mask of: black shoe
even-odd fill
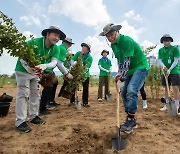
[[[54,101],[53,102],[49,102],[47,105],[48,108],[55,107],[57,107],[61,105],[59,104]]]
[[[30,122],[36,124],[45,124],[46,122],[39,117],[37,116],[30,121]]]
[[[87,107],[86,108],[90,107],[90,105],[86,103],[83,103],[83,107]]]
[[[17,130],[21,132],[26,133],[30,132],[32,129],[31,130],[30,126],[27,125],[26,122],[21,123],[18,127],[16,127]]]
[[[120,124],[120,131],[124,132],[128,134],[129,134],[134,130],[132,129],[137,128],[136,121],[134,118],[131,118],[127,117],[125,123],[124,122],[121,126]]]
[[[52,113],[47,109],[43,110],[41,110],[39,111],[39,115],[48,115]]]
[[[68,107],[70,107],[76,104],[74,103],[76,102],[70,102],[68,105]]]

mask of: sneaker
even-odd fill
[[[86,103],[83,103],[83,107],[87,107],[86,108],[90,107],[90,105]]]
[[[160,111],[166,111],[167,110],[167,106],[165,104],[164,107],[161,108]]]
[[[48,115],[52,113],[47,109],[41,111],[40,110],[39,115]]]
[[[21,123],[18,127],[16,127],[17,130],[21,132],[26,133],[30,132],[32,129],[31,130],[30,126],[28,126],[26,122]]]
[[[45,124],[46,122],[39,117],[37,116],[30,121],[30,122],[36,124]]]
[[[132,129],[137,128],[136,121],[134,118],[131,118],[127,117],[125,123],[124,122],[121,126],[120,124],[120,131],[124,132],[128,134],[129,134],[134,130]]]
[[[102,100],[102,98],[98,98],[98,101],[101,102]]]
[[[147,101],[145,100],[144,99],[142,105],[143,103],[143,109],[147,109],[148,105],[147,107]]]

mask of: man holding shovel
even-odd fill
[[[102,32],[98,35],[102,36],[106,36],[106,37],[110,43],[111,41],[111,47],[117,59],[118,63],[118,73],[115,78],[116,83],[119,79],[122,83],[124,80],[124,86],[122,89],[121,94],[124,105],[125,111],[127,113],[127,117],[125,121],[121,126],[120,124],[120,130],[126,133],[130,133],[134,130],[133,129],[137,127],[136,123],[135,114],[137,110],[138,104],[138,92],[144,83],[146,77],[148,73],[149,67],[146,56],[145,57],[144,53],[138,44],[131,38],[127,36],[120,34],[119,33],[119,29],[120,30],[122,26],[120,25],[115,25],[111,23],[109,24],[108,24],[103,28],[103,32]]]
[[[102,57],[103,58],[99,59],[98,66],[100,70],[99,79],[98,95],[98,101],[102,101],[102,97],[103,85],[105,86],[105,98],[107,101],[107,96],[108,98],[110,94],[109,83],[110,85],[109,81],[110,75],[112,64],[111,65],[111,60],[106,57],[109,55],[109,51],[105,50],[104,49],[101,53]]]
[[[174,46],[171,45],[171,42],[173,42],[173,38],[168,34],[166,34],[161,37],[160,42],[163,43],[164,47],[160,48],[159,51],[158,55],[159,63],[162,67],[164,72],[165,72],[165,76],[162,77],[162,84],[164,88],[165,86],[165,95],[166,105],[160,110],[166,110],[169,103],[172,107],[172,112],[176,114],[178,113],[180,96],[179,88],[180,84],[180,69],[178,65],[178,61],[180,57],[180,52],[178,48]],[[165,77],[166,76],[167,77],[169,86],[172,85],[172,87],[174,94],[174,103],[170,104],[170,99],[168,95],[168,90],[165,79]]]

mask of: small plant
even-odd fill
[[[2,87],[4,86],[6,81],[8,77],[8,75],[4,74],[2,75],[0,75],[0,88],[4,88]]]
[[[72,93],[74,93],[74,90],[79,90],[80,83],[81,85],[86,79],[85,74],[87,70],[85,65],[84,67],[82,63],[82,58],[80,57],[79,56],[77,62],[72,68],[71,66],[70,72],[73,76],[73,79],[72,80],[68,80],[67,86],[65,88],[66,91]]]
[[[150,86],[151,93],[153,100],[154,98],[158,99],[159,97],[159,93],[161,86],[161,81],[162,71],[161,67],[157,66],[151,66],[147,79],[147,83],[146,84]]]

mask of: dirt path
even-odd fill
[[[85,154],[110,154],[114,153],[111,149],[111,138],[115,136],[116,128],[115,110],[116,106],[115,97],[115,89],[111,88],[114,100],[111,102],[102,101],[101,103],[97,102],[97,87],[90,87],[90,103],[91,107],[87,109],[85,107],[81,110],[77,111],[75,107],[67,107],[68,99],[56,98],[56,101],[62,105],[58,108],[51,109],[52,114],[47,116],[42,116],[42,118],[46,120],[46,124],[40,126],[29,124],[33,130],[27,134],[23,134],[16,131],[14,126],[15,116],[15,98],[13,100],[8,116],[4,118],[0,118],[0,153],[17,154],[31,153],[35,154],[42,153],[46,154],[57,153],[63,154],[67,153],[72,154],[80,153]],[[141,99],[139,102],[139,107],[137,116],[137,120],[139,127],[128,137],[126,150],[125,150],[118,153],[133,154],[180,154],[180,117],[170,117],[167,113],[158,111],[162,105],[159,100],[153,102],[148,93],[148,109],[143,111],[141,104]],[[4,88],[0,88],[0,93],[7,92],[15,97],[16,93],[16,88],[12,87],[8,87]],[[126,118],[121,104],[120,122],[121,122]],[[78,92],[80,96],[82,92]],[[59,86],[57,92],[59,92]]]

